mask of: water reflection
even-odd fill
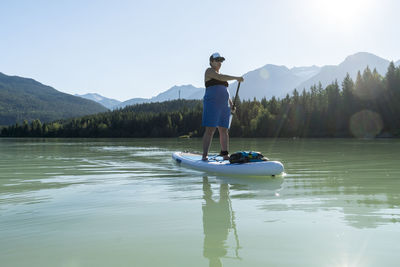
[[[217,176],[216,181],[218,185],[218,189],[213,190],[208,176],[204,176],[202,185],[204,202],[202,206],[203,216],[203,229],[204,233],[203,256],[209,260],[209,266],[213,267],[222,266],[221,258],[243,260],[239,255],[240,245],[238,232],[236,224],[236,216],[232,206],[231,199],[252,199],[257,200],[274,199],[279,197],[279,191],[282,190],[284,181],[283,177],[268,178],[232,177]],[[228,240],[235,244],[228,245]],[[231,247],[231,253],[228,252]]]
[[[378,166],[374,169],[369,162],[370,169],[363,169],[351,170],[349,166],[343,166],[343,171],[336,170],[331,166],[332,171],[328,172],[318,171],[314,169],[309,171],[303,170],[289,169],[289,173],[285,178],[285,188],[282,193],[282,198],[279,200],[266,202],[260,207],[267,211],[282,211],[293,210],[310,212],[315,213],[326,212],[330,212],[334,213],[338,211],[343,215],[343,222],[352,227],[360,229],[367,228],[376,228],[380,226],[400,222],[400,210],[398,206],[399,201],[398,186],[397,171],[381,171]]]
[[[227,257],[227,249],[228,247],[226,243],[230,231],[232,228],[236,243],[235,254],[234,258],[239,259],[238,251],[240,247],[235,221],[235,216],[229,194],[229,185],[226,183],[221,183],[219,187],[219,195],[216,201],[213,197],[213,192],[207,176],[203,177],[203,198],[205,201],[202,207],[203,215],[204,244],[203,249],[203,256],[209,260],[209,266],[215,267],[222,266],[221,258]]]
[[[218,176],[216,178],[218,182],[223,183],[229,184],[234,193],[230,198],[236,198],[245,199],[254,198],[261,199],[268,198],[272,196],[279,196],[279,192],[282,190],[284,181],[283,176],[269,177],[243,177],[245,178],[237,177],[230,177]]]

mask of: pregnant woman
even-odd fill
[[[210,56],[209,62],[211,67],[206,70],[205,75],[205,84],[206,90],[203,101],[203,110],[202,125],[205,126],[205,132],[203,138],[203,151],[202,160],[208,160],[208,153],[215,130],[218,128],[220,137],[221,151],[220,155],[225,159],[223,160],[229,159],[228,147],[229,139],[228,131],[230,114],[233,107],[233,104],[229,96],[228,85],[228,80],[236,80],[241,83],[244,79],[241,77],[231,76],[218,73],[225,58],[218,53],[215,53]]]

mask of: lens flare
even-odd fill
[[[380,88],[376,87],[365,86],[364,88],[356,90],[353,91],[355,96],[362,100],[372,100],[377,99],[381,91]]]
[[[349,127],[352,135],[358,138],[373,138],[377,136],[381,131],[383,127],[383,122],[379,114],[370,110],[363,110],[355,114],[354,113],[350,119],[350,123]]]
[[[266,80],[269,79],[270,75],[267,69],[265,68],[261,68],[259,72],[259,74],[261,78]]]

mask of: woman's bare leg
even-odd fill
[[[203,137],[203,151],[202,160],[206,160],[208,155],[208,153],[212,140],[214,134],[216,129],[216,127],[206,127]]]
[[[218,127],[219,135],[220,137],[221,151],[229,151],[229,137],[228,128],[220,127]],[[229,158],[227,154],[225,157],[224,155],[224,159],[228,159]]]

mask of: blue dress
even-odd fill
[[[213,127],[220,127],[229,128],[230,110],[229,103],[229,99],[230,95],[226,85],[217,84],[219,85],[215,85],[207,87],[203,100],[203,109],[202,126]]]

